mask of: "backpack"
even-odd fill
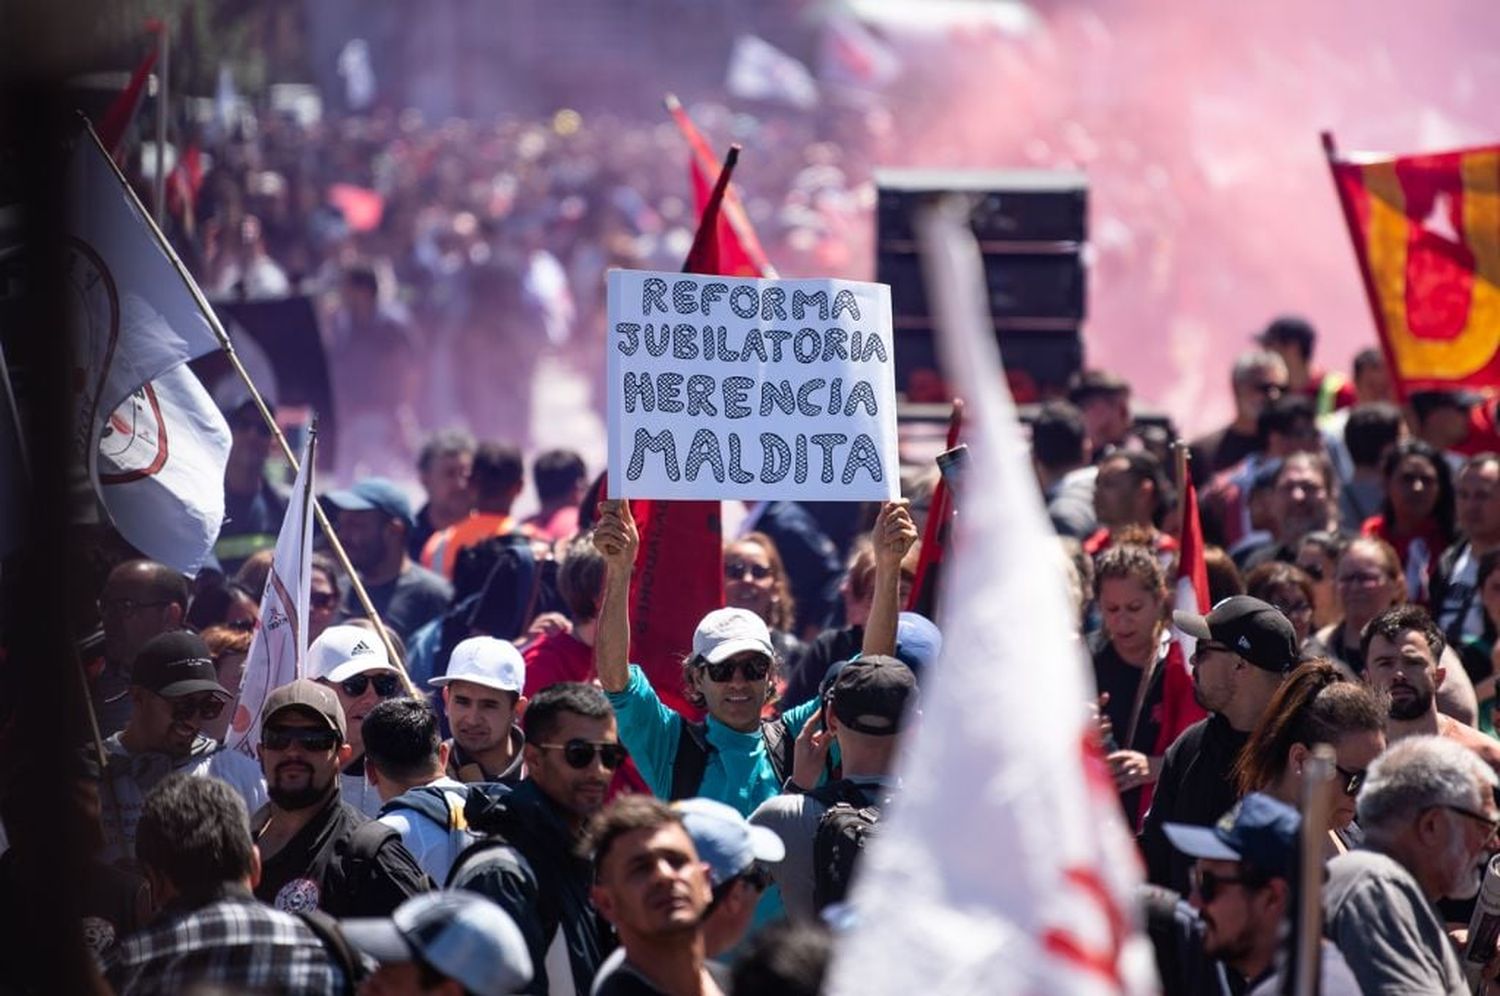
[[[685,719],[681,722],[678,746],[673,759],[672,778],[668,801],[697,797],[707,766],[709,755],[717,750],[707,741],[706,722],[690,722]],[[792,772],[792,751],[794,743],[783,720],[761,722],[761,729],[766,755],[780,789]]]
[[[360,959],[348,941],[335,918],[317,909],[300,911],[296,914],[324,946],[333,962],[343,971],[346,983],[344,992],[352,995],[366,974]]]
[[[847,896],[857,862],[867,843],[877,831],[881,811],[860,786],[848,780],[843,780],[808,793],[810,797],[824,803],[828,807],[820,819],[813,843],[814,907],[820,911],[829,905],[843,901]]]

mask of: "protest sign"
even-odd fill
[[[609,482],[612,497],[682,499],[890,500],[900,496],[889,286],[840,280],[775,280],[624,270],[609,272],[608,394]]]

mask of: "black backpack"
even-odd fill
[[[847,896],[857,862],[867,843],[877,831],[880,814],[879,806],[869,798],[860,786],[846,779],[827,785],[807,794],[828,806],[820,821],[814,838],[813,855],[814,883],[814,906],[820,911],[829,905],[843,901]]]
[[[346,980],[344,993],[353,994],[366,975],[362,962],[345,936],[337,920],[319,909],[299,911],[296,915],[316,935],[327,951],[331,959],[343,972]]]
[[[673,760],[672,779],[668,801],[697,797],[707,766],[709,754],[717,750],[707,741],[706,722],[693,723],[684,719],[680,728],[679,743]],[[761,729],[766,755],[780,789],[792,772],[792,750],[795,743],[782,719],[761,722]]]

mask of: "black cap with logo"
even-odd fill
[[[218,682],[216,669],[207,646],[197,634],[187,631],[173,631],[158,635],[145,644],[135,658],[131,673],[131,682],[166,698],[170,698],[208,691],[229,697],[231,693]]]
[[[1281,612],[1267,602],[1246,595],[1236,595],[1221,601],[1205,616],[1187,612],[1173,612],[1173,621],[1180,630],[1198,640],[1221,643],[1260,669],[1283,674],[1295,667],[1299,660],[1296,635],[1291,623]]]

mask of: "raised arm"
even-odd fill
[[[593,541],[605,560],[606,571],[594,647],[594,658],[598,679],[606,692],[622,692],[629,682],[628,661],[630,636],[629,605],[630,580],[639,543],[639,536],[627,500],[607,500],[600,503]]]
[[[871,533],[876,563],[873,595],[870,614],[865,626],[861,650],[862,655],[895,655],[897,627],[900,608],[900,582],[902,561],[917,539],[917,531],[909,512],[909,500],[899,499],[883,505]]]

